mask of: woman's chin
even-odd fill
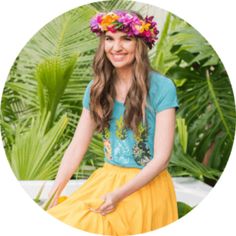
[[[112,62],[113,66],[116,68],[125,68],[130,66],[130,64],[126,63],[125,63],[121,61],[122,62]]]

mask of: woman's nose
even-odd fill
[[[115,41],[112,48],[114,49],[112,50],[117,50],[115,51],[122,49],[122,46],[120,41]]]

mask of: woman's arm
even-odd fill
[[[148,183],[162,171],[167,168],[170,157],[172,152],[174,140],[175,128],[175,119],[176,121],[175,112],[175,108],[170,108],[156,114],[156,120],[155,136],[154,145],[154,156],[152,160],[131,180],[124,185],[114,191],[108,195],[107,201],[97,210],[103,215],[110,212],[115,207],[115,203],[123,199],[134,192],[138,190]]]
[[[168,164],[172,151],[174,141],[175,127],[175,109],[171,108],[163,111],[159,113],[157,113],[156,118],[155,140],[154,143],[154,157],[133,179],[119,189],[118,188],[117,192],[121,200],[130,194],[136,191],[148,183],[162,171],[167,168]]]
[[[60,165],[54,184],[48,196],[52,196],[56,189],[58,188],[57,193],[54,199],[59,196],[62,191],[67,183],[70,179],[73,174],[78,167],[84,156],[86,152],[94,132],[95,128],[95,124],[90,115],[90,111],[84,108],[83,107],[82,113],[72,140],[69,145],[65,152]]]

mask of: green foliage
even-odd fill
[[[1,131],[7,158],[17,178],[22,179],[54,179],[61,159],[75,131],[82,109],[82,100],[85,88],[92,77],[92,62],[98,43],[98,38],[90,32],[89,22],[92,16],[100,11],[116,9],[133,9],[144,15],[150,12],[155,16],[155,9],[151,6],[129,1],[105,1],[76,8],[58,17],[46,25],[30,40],[17,57],[11,69],[3,92],[0,117]],[[184,21],[172,15],[168,14],[162,31],[156,47],[150,53],[152,66],[172,79],[176,83],[180,107],[177,117],[177,132],[173,154],[170,164],[171,175],[194,176],[203,180],[207,178],[217,180],[226,165],[233,143],[235,128],[235,107],[233,94],[229,79],[222,63],[213,49],[200,34]],[[86,178],[98,167],[102,166],[104,155],[103,151],[102,134],[96,133],[93,137],[88,150],[79,169],[74,173],[73,178]],[[120,133],[121,138],[125,135],[124,131]]]
[[[169,13],[158,45],[156,55],[152,61],[152,66],[173,80],[177,87],[178,98],[180,106],[177,116],[177,122],[179,138],[174,151],[171,161],[170,170],[173,175],[191,175],[204,180],[204,176],[208,178],[217,180],[224,169],[230,154],[234,138],[236,114],[233,93],[229,79],[221,61],[213,49],[205,39],[191,26],[181,19]]]
[[[39,190],[39,191],[35,198],[34,199],[35,202],[39,204],[40,202],[40,198],[44,188],[45,184],[46,183],[44,183]]]
[[[187,151],[188,137],[187,127],[185,123],[185,119],[181,118],[177,118],[176,121],[178,130],[179,140],[182,147],[184,153],[188,152]]]
[[[57,187],[49,199],[47,199],[47,200],[42,207],[43,207],[44,210],[47,211],[50,205],[53,200],[55,195],[56,195],[57,191],[59,188],[60,187]]]
[[[177,176],[192,176],[200,180],[204,181],[204,177],[207,178],[212,179],[216,181],[219,177],[221,173],[220,171],[204,165],[190,156],[188,153],[186,148],[188,136],[187,127],[185,124],[185,119],[181,118],[177,118],[177,134],[175,138],[174,149],[174,154],[170,160],[169,169],[172,175]]]
[[[36,71],[35,76],[38,84],[37,89],[39,101],[40,109],[41,113],[45,108],[51,115],[49,123],[50,128],[54,119],[56,110],[58,106],[60,99],[64,93],[67,85],[72,74],[77,60],[77,55],[70,57],[63,65],[63,62],[59,57],[49,58],[45,60],[36,67]]]
[[[82,109],[82,100],[85,89],[88,83],[92,78],[92,62],[98,42],[98,38],[90,32],[89,22],[92,16],[102,9],[124,8],[129,9],[135,5],[134,2],[124,1],[105,1],[98,4],[96,3],[83,6],[74,9],[56,18],[50,22],[34,35],[20,53],[13,65],[4,88],[2,99],[0,116],[1,128],[5,151],[9,162],[16,176],[20,179],[42,179],[46,178],[51,179],[55,177],[60,161],[75,131]],[[79,168],[75,173],[72,178],[86,178],[98,167],[103,166],[103,146],[101,134],[94,134],[88,150]],[[31,118],[39,121],[43,112],[47,113],[48,120],[43,133],[38,137],[37,125],[31,122]],[[28,158],[35,160],[36,156],[36,151],[40,151],[37,158],[43,158],[44,165],[34,166],[30,160],[26,167],[21,161],[27,162]],[[63,116],[67,121],[60,136],[54,137],[54,143],[50,138],[45,136],[49,133],[56,135],[63,128],[59,125]],[[40,146],[40,138],[47,142],[44,146]],[[30,164],[32,170],[37,170],[37,174],[30,173]],[[46,162],[49,162],[52,167],[46,169]],[[27,147],[27,143],[34,142],[31,148]],[[32,148],[37,146],[42,148],[40,150]],[[141,10],[137,6],[135,10]],[[26,135],[25,140],[21,137]],[[67,118],[63,115],[67,113]],[[32,157],[28,154],[32,152]],[[45,150],[48,146],[49,150]],[[46,153],[50,150],[50,154]]]
[[[14,142],[12,146],[11,152],[9,154],[9,159],[11,167],[18,180],[24,180],[51,179],[55,176],[61,154],[65,149],[69,142],[61,143],[58,142],[63,134],[67,124],[68,120],[67,116],[63,115],[47,133],[46,128],[49,121],[50,113],[44,112],[42,118],[39,114],[37,117],[29,117],[27,120],[19,122],[18,126],[16,128],[16,133]]]
[[[187,204],[183,202],[177,202],[178,210],[178,217],[179,219],[184,216],[188,213],[194,208],[192,207]]]

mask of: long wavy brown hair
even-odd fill
[[[116,94],[114,83],[115,68],[106,56],[104,49],[105,33],[100,36],[100,40],[93,62],[93,66],[94,80],[90,90],[90,111],[92,119],[96,122],[96,131],[102,132],[105,127],[109,127]],[[137,37],[135,56],[132,66],[133,76],[131,86],[127,94],[125,102],[124,123],[124,127],[132,129],[137,136],[138,132],[138,125],[142,122],[145,126],[146,122],[145,109],[147,105],[147,98],[150,85],[148,76],[151,69],[152,71],[148,55],[148,47],[144,41]],[[144,19],[139,13],[132,11],[126,11],[135,14],[141,19]]]

